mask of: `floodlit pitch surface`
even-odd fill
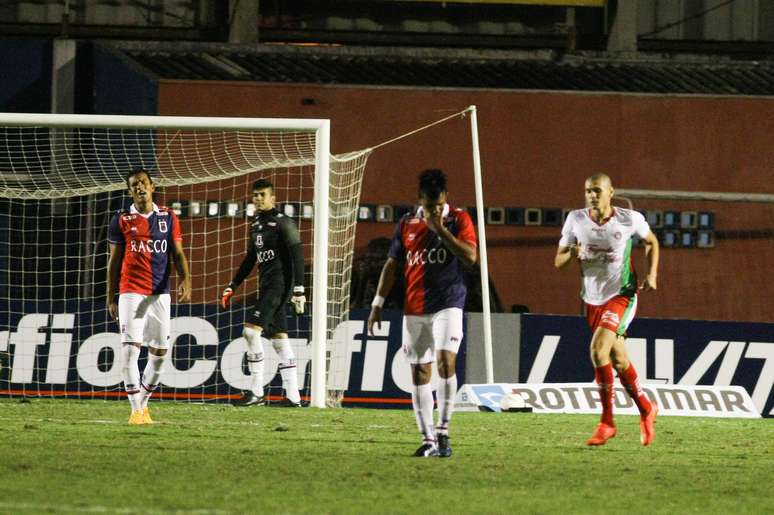
[[[419,441],[410,410],[247,408],[166,402],[150,404],[156,425],[128,427],[128,402],[41,400],[24,401],[0,399],[0,513],[447,513],[765,513],[774,506],[774,420],[742,420],[659,417],[655,445],[641,448],[637,417],[618,416],[619,435],[602,448],[588,448],[584,443],[596,424],[596,416],[474,413],[457,413],[453,420],[453,458],[420,459],[409,457]]]

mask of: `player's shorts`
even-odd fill
[[[283,289],[262,291],[257,297],[245,320],[248,323],[262,327],[262,336],[269,338],[279,333],[287,333],[287,314],[286,305],[289,298],[289,292]]]
[[[435,361],[435,351],[444,350],[457,354],[463,337],[463,311],[459,308],[446,308],[433,314],[417,315],[405,315],[403,319],[403,343],[402,347],[408,361],[412,364],[427,364]]]
[[[158,349],[170,349],[170,311],[171,299],[169,294],[146,295],[135,293],[123,293],[119,295],[118,310],[122,343],[138,343],[145,344]]]
[[[587,321],[593,334],[599,326],[606,328],[612,331],[619,336],[626,336],[626,332],[636,313],[637,303],[637,295],[629,297],[619,295],[612,298],[602,305],[596,305],[586,304],[587,316]]]

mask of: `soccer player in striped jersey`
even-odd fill
[[[590,354],[602,403],[601,420],[587,444],[593,446],[602,445],[617,433],[613,417],[613,366],[618,373],[621,382],[638,407],[640,413],[641,445],[650,445],[655,437],[654,422],[659,407],[648,399],[640,387],[637,374],[627,355],[625,344],[626,330],[635,316],[638,300],[638,291],[656,290],[659,255],[659,243],[642,214],[636,211],[612,206],[611,200],[615,192],[610,177],[600,173],[589,177],[585,182],[585,196],[587,208],[571,211],[564,224],[555,259],[555,266],[561,270],[573,261],[579,262],[582,275],[582,287],[581,296],[586,306],[587,320],[593,334],[590,346]],[[634,235],[644,240],[647,265],[647,274],[639,289],[631,255]]]
[[[419,176],[419,208],[401,219],[396,228],[386,263],[383,267],[368,322],[368,330],[372,335],[374,324],[381,325],[383,300],[389,294],[401,267],[406,287],[403,324],[403,349],[411,366],[413,387],[412,402],[417,424],[423,440],[413,456],[422,457],[435,456],[450,457],[452,452],[449,440],[449,424],[452,414],[457,387],[456,358],[463,335],[463,309],[467,292],[461,267],[473,265],[477,260],[477,242],[471,218],[464,210],[451,207],[447,202],[446,176],[439,170],[426,170]],[[437,394],[439,417],[436,429],[433,422],[433,399],[431,383],[432,364],[435,360],[441,380]]]
[[[136,425],[152,423],[147,404],[159,381],[170,346],[170,275],[173,262],[180,279],[177,301],[182,303],[191,299],[191,278],[182,243],[182,238],[178,219],[172,210],[155,204],[152,198],[155,187],[149,173],[142,168],[130,172],[126,178],[127,186],[134,203],[127,209],[122,209],[112,217],[108,232],[109,251],[107,301],[109,314],[119,321],[122,342],[121,359],[124,384],[132,409],[129,424]],[[148,343],[148,359],[141,378],[138,363],[142,343]]]

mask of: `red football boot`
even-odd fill
[[[615,426],[600,422],[597,426],[591,438],[587,441],[587,445],[592,446],[597,446],[604,445],[607,441],[615,436],[617,431]]]

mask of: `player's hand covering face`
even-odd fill
[[[429,228],[437,233],[442,226],[442,219],[443,209],[447,199],[447,194],[443,191],[436,199],[430,199],[423,195],[420,196],[420,201],[423,211],[423,217]]]

